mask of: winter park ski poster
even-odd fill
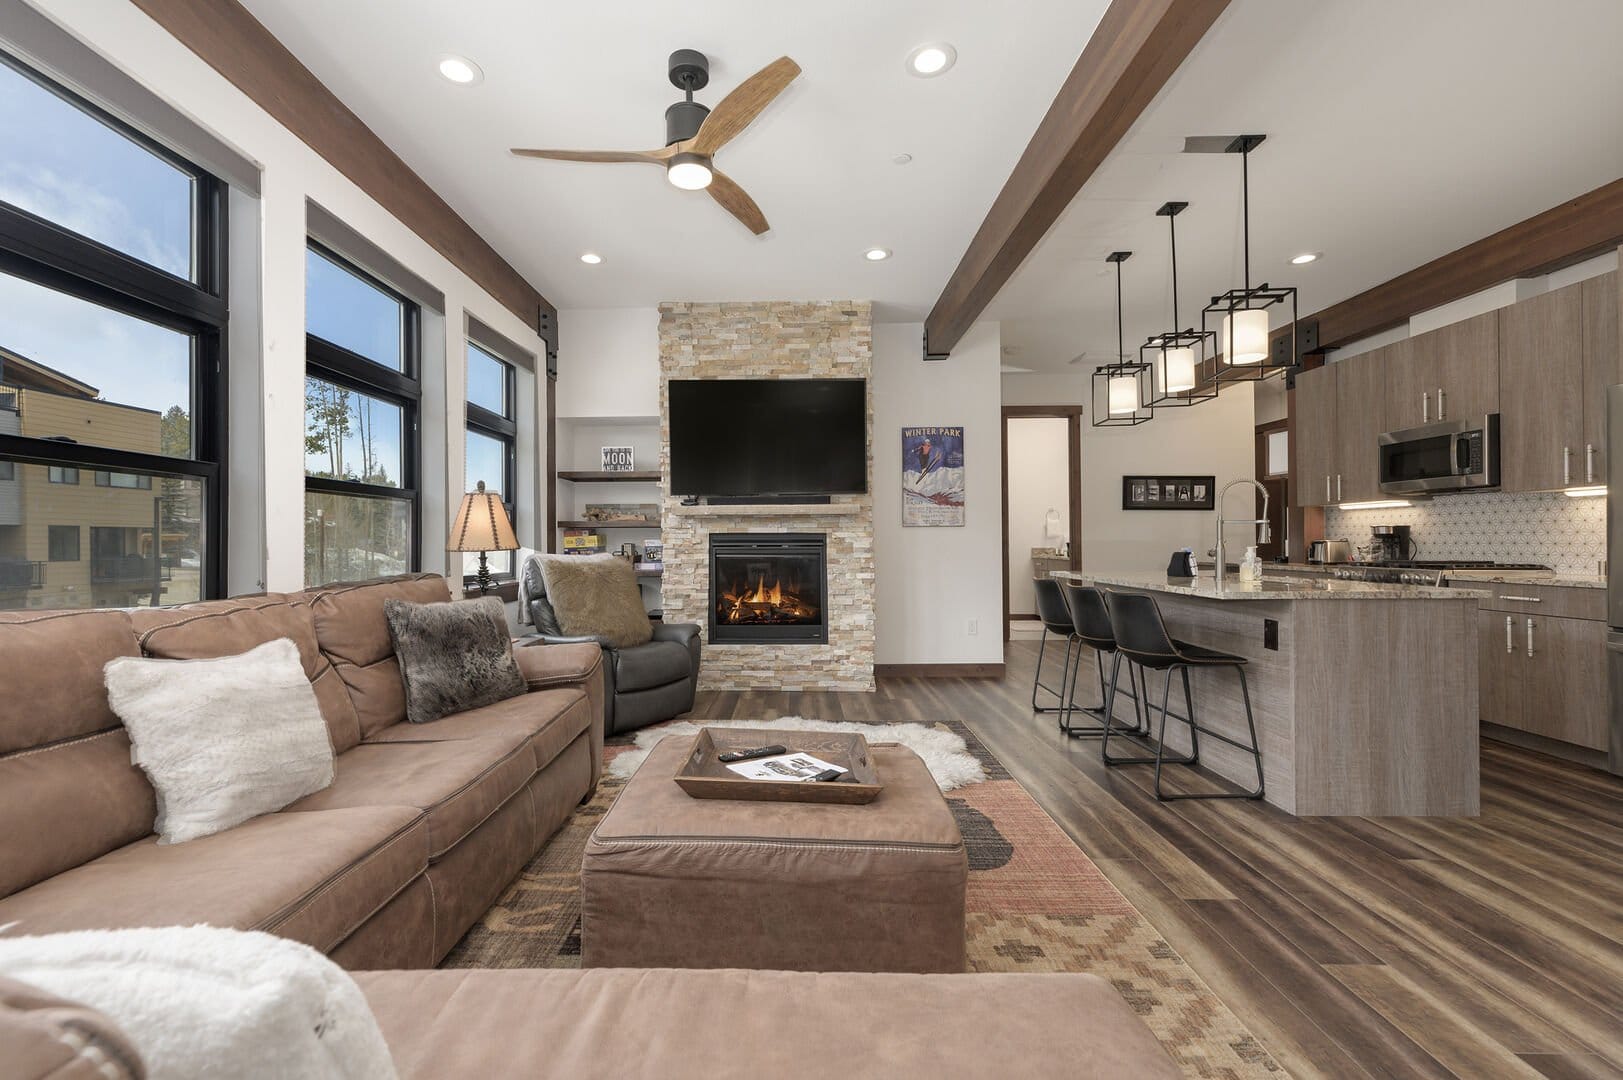
[[[960,426],[945,427],[908,427],[902,429],[903,459],[903,526],[963,526],[965,522],[964,469],[964,428]]]

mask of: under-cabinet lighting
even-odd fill
[[[1335,504],[1337,509],[1344,510],[1365,510],[1410,507],[1410,502],[1403,500],[1374,500],[1361,502],[1351,502]]]
[[[1570,498],[1580,498],[1604,496],[1608,490],[1605,486],[1587,486],[1564,489],[1563,494]]]

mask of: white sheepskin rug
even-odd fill
[[[882,725],[818,720],[799,717],[784,717],[770,720],[717,720],[703,722],[677,721],[640,730],[635,737],[637,750],[623,750],[610,761],[607,771],[610,776],[623,779],[630,777],[646,758],[650,749],[666,737],[696,735],[701,727],[724,728],[747,728],[862,733],[870,744],[892,742],[904,745],[919,755],[943,792],[984,781],[987,777],[979,761],[967,751],[966,743],[958,734],[916,723]]]

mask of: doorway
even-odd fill
[[[1014,628],[1035,633],[1038,627],[1033,577],[1063,566],[1080,570],[1081,488],[1081,405],[1056,405],[1052,406],[1004,406],[1002,411],[1003,575],[1004,641],[1012,639]],[[1061,558],[1042,558],[1034,552],[1064,551]]]

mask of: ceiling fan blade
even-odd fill
[[[587,151],[515,148],[510,151],[513,155],[554,160],[609,163],[620,162],[647,163],[662,165],[678,151],[672,146],[650,151]]]
[[[711,155],[744,130],[801,72],[800,66],[786,55],[777,59],[747,79],[722,99],[704,121],[698,133],[689,143],[687,148],[696,154]]]
[[[766,232],[770,227],[759,207],[747,193],[735,182],[712,166],[712,180],[706,191],[725,209],[743,223],[756,235]]]

